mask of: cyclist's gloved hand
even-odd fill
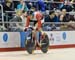
[[[28,27],[25,27],[24,31],[27,31]]]

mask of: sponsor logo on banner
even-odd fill
[[[53,44],[54,42],[54,38],[52,32],[50,35],[50,43]]]
[[[7,42],[8,38],[8,34],[6,33],[4,33],[3,36],[3,41],[6,42]]]
[[[59,42],[61,41],[61,36],[59,32],[57,33],[56,34],[56,41]]]
[[[66,32],[63,32],[62,36],[63,40],[66,40]]]

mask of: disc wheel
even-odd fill
[[[26,49],[29,54],[33,54],[33,53],[35,49],[35,42],[30,41],[32,40],[27,40],[25,47],[26,45]]]
[[[48,35],[45,35],[45,38],[42,40],[41,45],[41,50],[43,53],[47,53],[49,45],[49,40]]]

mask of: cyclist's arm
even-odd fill
[[[27,17],[26,26],[24,27],[29,27],[30,23],[30,17],[29,16]]]
[[[40,29],[42,27],[41,18],[41,17],[38,13],[36,16],[37,21],[37,25],[36,23],[38,29]]]

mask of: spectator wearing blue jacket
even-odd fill
[[[45,5],[44,0],[38,0],[37,5],[38,3],[39,10],[43,12],[43,11],[47,10],[45,8]]]

